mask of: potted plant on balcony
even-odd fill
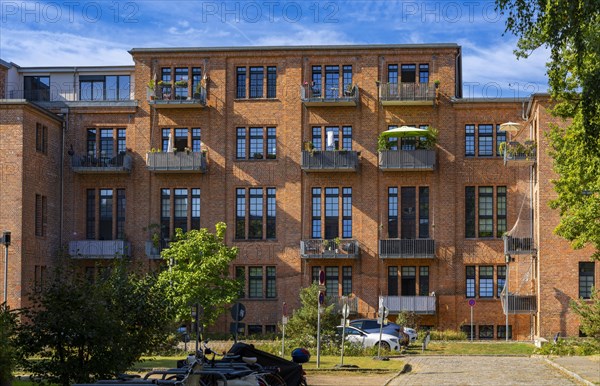
[[[253,159],[261,159],[263,158],[263,154],[261,153],[257,153],[259,152],[253,154]]]
[[[156,85],[154,79],[151,79],[148,83],[147,85],[148,93],[150,97],[150,100],[154,100],[156,95],[155,92],[155,87]]]
[[[340,239],[339,237],[335,237],[333,241],[334,245],[335,253],[337,254],[339,253],[340,243]]]
[[[188,86],[188,81],[186,80],[175,81],[175,86],[178,88],[187,88]]]

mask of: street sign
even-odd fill
[[[383,306],[379,308],[378,313],[378,317],[383,318],[387,318],[387,317],[389,314],[389,310],[387,307]]]
[[[289,316],[288,315],[287,303],[285,302],[283,302],[282,309],[282,315],[285,317]]]
[[[469,299],[468,303],[470,307],[474,307],[476,303],[475,299]]]
[[[320,270],[319,275],[319,285],[325,286],[325,272],[322,270]]]
[[[323,305],[325,297],[325,296],[324,292],[319,292],[319,296],[318,300],[320,305]]]
[[[246,307],[241,303],[235,303],[231,310],[231,315],[233,320],[235,321],[239,321],[243,320],[246,314]]]
[[[348,304],[344,304],[342,308],[342,315],[344,319],[347,319],[349,316],[350,312],[350,308]]]
[[[282,325],[286,325],[288,322],[288,318],[287,316],[283,316],[282,319]]]

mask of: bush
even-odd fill
[[[577,339],[560,339],[555,343],[548,343],[535,350],[535,354],[544,355],[575,356],[584,356],[600,354],[600,341],[590,338],[581,338]]]
[[[445,341],[454,340],[466,340],[467,336],[465,332],[453,330],[430,330],[431,340],[441,340]],[[423,333],[423,337],[425,336]]]
[[[2,303],[0,306],[0,384],[8,383],[12,378],[12,373],[16,364],[16,355],[14,343],[14,332],[17,325],[15,313],[10,310],[6,303]]]

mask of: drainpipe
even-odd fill
[[[69,108],[61,108],[61,114],[63,115],[63,119],[61,137],[61,141],[60,170],[60,201],[59,205],[60,209],[59,241],[59,247],[63,248],[62,247],[63,241],[64,219],[64,166],[64,162],[65,158],[64,155],[65,149],[66,133],[68,128],[69,116]]]

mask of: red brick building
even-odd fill
[[[241,249],[230,274],[245,278],[246,332],[272,332],[280,319],[284,300],[293,310],[299,303],[297,292],[325,271],[328,302],[349,301],[353,316],[374,317],[381,298],[393,316],[402,311],[417,313],[420,326],[470,330],[470,299],[474,299],[474,338],[504,339],[506,320],[502,299],[508,299],[509,336],[515,339],[578,333],[578,320],[568,308],[568,300],[588,296],[591,285],[599,283],[600,267],[589,261],[590,251],[572,251],[568,243],[551,234],[559,215],[547,207],[554,194],[550,180],[553,176],[544,133],[553,119],[548,115],[548,96],[535,95],[528,99],[462,99],[461,48],[454,44],[418,45],[131,49],[134,66],[96,67],[23,68],[3,62],[4,91],[0,152],[1,192],[12,204],[0,206],[0,228],[13,231],[9,272],[10,305],[21,306],[25,291],[54,263],[51,257],[61,244],[89,276],[94,276],[98,265],[123,254],[153,270],[160,262],[160,249],[166,247],[176,228],[213,227],[218,220],[228,223],[227,243]],[[48,153],[43,155],[32,152],[37,122],[47,129]],[[517,121],[516,131],[501,130],[500,124]],[[381,133],[393,129],[410,132],[382,138]],[[5,172],[17,162],[20,173]],[[48,226],[41,236],[35,224]],[[231,320],[223,316],[223,330]],[[502,292],[507,280],[509,297]],[[22,171],[29,167],[38,177]]]

